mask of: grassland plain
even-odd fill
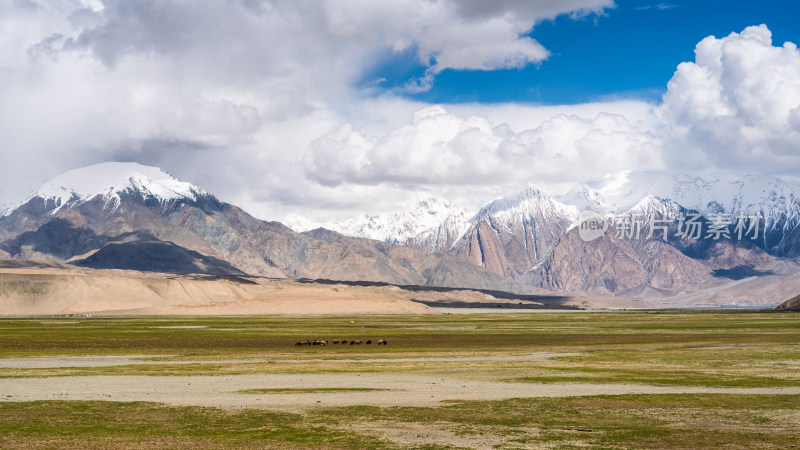
[[[588,446],[631,448],[763,447],[790,448],[800,440],[800,313],[699,312],[604,312],[415,316],[59,318],[45,317],[0,320],[0,448],[50,447],[99,448],[180,447],[369,448],[523,448]],[[138,385],[188,379],[189,404],[150,397],[103,387],[113,377]],[[200,401],[207,391],[197,390],[197,403],[191,403],[192,389],[222,377],[233,382],[226,398],[242,398],[241,403],[214,405]],[[293,346],[305,339],[388,340],[389,346],[364,345]],[[404,386],[405,379],[415,383],[440,383],[432,386]],[[532,395],[513,398],[530,385]],[[415,402],[430,393],[431,402]],[[290,384],[296,379],[306,380],[303,385]]]

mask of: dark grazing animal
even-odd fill
[[[387,345],[387,341],[383,339],[379,339],[377,342],[377,345]]]

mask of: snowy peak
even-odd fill
[[[764,215],[768,223],[783,218],[797,222],[800,217],[800,188],[789,184],[775,177],[761,176],[745,176],[743,180],[730,182],[731,187],[734,194],[730,202],[730,208],[735,211],[747,213],[760,212]]]
[[[677,218],[681,211],[681,205],[671,200],[666,200],[651,194],[642,199],[630,209],[622,214],[626,216],[631,215],[635,217],[637,216],[643,219],[660,218]]]
[[[772,176],[704,177],[654,171],[628,172],[608,176],[598,181],[577,184],[564,195],[551,197],[533,184],[483,205],[476,213],[457,208],[446,201],[432,198],[418,198],[403,212],[361,216],[329,227],[345,235],[366,237],[394,244],[405,244],[415,249],[431,252],[448,251],[476,258],[476,264],[481,264],[480,257],[458,246],[469,245],[473,250],[478,244],[469,240],[479,233],[484,241],[490,237],[487,233],[490,228],[506,249],[515,248],[514,255],[509,256],[514,273],[523,273],[531,262],[538,263],[567,230],[575,226],[581,210],[592,210],[611,217],[635,214],[646,218],[679,217],[682,210],[694,210],[702,213],[752,214],[759,213],[764,217],[765,233],[777,230],[778,234],[769,236],[788,249],[783,252],[795,254],[793,240],[783,237],[800,228],[800,188]],[[498,269],[497,273],[504,277],[505,272]],[[489,227],[478,230],[482,224]]]
[[[497,221],[508,222],[535,217],[540,218],[549,218],[553,217],[562,218],[571,218],[576,215],[575,207],[568,206],[553,199],[533,184],[529,184],[519,192],[492,201],[480,210],[478,217],[491,217]]]
[[[767,217],[800,217],[800,189],[775,177],[746,175],[741,177],[703,177],[652,171],[624,172],[606,177],[598,182],[577,185],[566,194],[556,198],[560,201],[581,210],[590,209],[612,214],[622,214],[635,209],[641,209],[642,201],[648,202],[647,198],[656,198],[660,201],[673,202],[685,208],[702,212],[753,213],[760,212]]]
[[[407,211],[400,213],[393,213],[377,215],[368,215],[331,226],[334,230],[346,235],[365,237],[396,244],[403,243],[424,233],[438,229],[442,224],[449,223],[451,228],[464,228],[467,218],[467,211],[443,200],[431,197],[414,199]]]
[[[566,205],[572,206],[581,211],[586,210],[601,211],[605,209],[603,198],[597,190],[584,183],[578,183],[564,195],[553,197],[558,201]]]
[[[52,201],[56,207],[55,212],[69,204],[76,204],[90,200],[100,196],[108,203],[115,207],[119,204],[120,194],[128,192],[137,193],[148,199],[153,198],[160,202],[164,202],[184,198],[195,200],[200,196],[208,195],[204,190],[189,183],[180,181],[158,168],[134,163],[107,162],[69,171],[44,184],[29,196],[22,204],[37,197]]]
[[[604,177],[599,183],[593,183],[606,211],[613,213],[620,213],[632,209],[643,199],[649,196],[653,196],[665,199],[674,199],[673,193],[675,184],[673,176],[665,173],[649,171],[633,172],[628,171]]]
[[[502,197],[490,202],[481,209],[479,215],[488,215],[521,208],[527,205],[550,201],[552,199],[534,184],[527,184],[523,189],[515,193]]]

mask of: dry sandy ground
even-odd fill
[[[146,315],[266,315],[361,314],[437,314],[432,308],[409,300],[409,293],[393,286],[379,287],[352,287],[337,285],[322,285],[302,283],[290,280],[252,279],[247,282],[238,282],[234,280],[175,276],[111,270],[14,268],[0,270],[0,316],[83,314]]]
[[[274,362],[274,359],[239,359],[211,360],[151,360],[155,358],[165,358],[177,355],[126,355],[122,356],[74,356],[6,358],[0,358],[0,368],[22,368],[26,369],[123,366],[130,365],[169,365],[192,364],[233,364]],[[492,355],[472,356],[438,357],[375,358],[363,359],[281,359],[280,362],[323,362],[327,364],[360,362],[371,363],[441,362],[505,361],[541,361],[559,357],[580,356],[582,353],[535,353],[523,355]]]
[[[595,395],[723,393],[730,394],[777,394],[800,395],[800,387],[772,388],[720,388],[623,384],[566,383],[544,384],[480,381],[428,375],[378,374],[340,374],[267,374],[216,376],[72,376],[52,378],[8,378],[0,380],[0,401],[73,400],[149,401],[181,406],[204,406],[228,409],[256,408],[289,411],[301,411],[307,408],[337,406],[368,405],[385,407],[396,406],[437,406],[448,400],[500,400],[512,398],[586,396]],[[257,389],[323,389],[327,388],[378,389],[371,391],[345,391],[245,393],[239,391]]]
[[[47,400],[150,401],[179,406],[204,406],[228,409],[257,408],[297,412],[316,407],[368,405],[385,407],[396,406],[437,406],[448,400],[500,400],[514,398],[582,396],[597,395],[705,393],[750,394],[781,394],[800,395],[800,387],[772,388],[720,388],[623,384],[564,383],[544,384],[475,380],[446,375],[429,375],[386,373],[337,373],[333,374],[267,374],[208,376],[78,376],[0,379],[0,402]],[[34,367],[95,366],[143,363],[154,363],[130,356],[120,357],[110,356],[89,358],[18,358],[3,360],[4,367]],[[329,388],[366,389],[370,390],[302,392],[245,393],[240,391],[259,389],[325,389]],[[498,357],[487,356],[467,357],[473,360],[499,358],[533,358],[544,359],[562,354],[533,354],[520,356]],[[237,361],[208,361],[216,363],[232,363]]]
[[[338,314],[438,314],[438,310],[412,300],[432,302],[480,303],[503,304],[513,308],[521,301],[498,298],[482,292],[467,290],[409,290],[394,286],[354,286],[342,284],[316,284],[292,280],[257,278],[231,279],[196,276],[185,276],[118,270],[97,270],[60,265],[52,267],[0,267],[0,316],[85,314],[126,315],[315,315]],[[648,305],[639,300],[604,297],[564,297],[563,306],[577,306],[581,308],[640,308]],[[531,304],[542,305],[533,300]]]

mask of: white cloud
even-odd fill
[[[678,6],[678,5],[667,3],[660,3],[656,4],[640,6],[639,6],[634,9],[639,10],[651,10],[649,9],[665,10],[675,8],[679,7]]]
[[[559,183],[567,174],[573,179],[588,179],[624,169],[662,168],[657,143],[644,123],[631,124],[624,116],[602,113],[592,118],[558,115],[547,120],[535,128],[517,132],[505,123],[496,124],[482,116],[463,117],[449,112],[440,105],[416,111],[411,121],[380,136],[367,134],[349,124],[311,143],[304,159],[308,176],[326,186],[345,184],[376,185],[386,183],[413,185],[477,185],[520,184],[534,181],[544,184]]]
[[[385,115],[375,118],[360,112],[364,99],[355,86],[386,52],[414,49],[430,68],[430,82],[444,69],[490,69],[517,67],[541,60],[548,52],[524,34],[538,21],[560,15],[601,13],[612,0],[581,0],[534,2],[510,1],[493,2],[405,0],[378,1],[340,0],[313,1],[209,0],[200,3],[186,0],[103,1],[99,0],[18,0],[0,3],[0,133],[3,137],[0,202],[16,200],[45,179],[71,168],[112,159],[125,159],[166,166],[170,171],[236,199],[246,195],[230,186],[244,185],[214,178],[220,172],[271,174],[251,187],[257,197],[268,197],[274,186],[304,176],[299,158],[310,141],[350,120],[361,125],[373,120],[399,122],[396,113],[383,109]],[[414,103],[400,101],[403,111]]]
[[[689,169],[708,167],[780,173],[796,172],[800,165],[800,52],[792,42],[773,47],[770,30],[764,25],[745,28],[741,33],[733,33],[723,38],[707,37],[698,44],[695,51],[695,62],[681,63],[668,85],[668,90],[657,113],[664,122],[665,136],[665,150],[675,167]]]
[[[773,47],[767,27],[756,27],[719,39],[709,37],[697,45],[696,61],[680,65],[655,116],[647,103],[630,101],[567,106],[496,105],[464,104],[438,107],[391,97],[367,98],[374,90],[360,91],[364,77],[388,52],[414,52],[428,66],[426,75],[408,85],[425,90],[443,70],[491,70],[519,67],[544,60],[549,51],[525,34],[540,21],[562,15],[601,14],[614,3],[609,0],[504,0],[278,1],[256,0],[150,0],[128,1],[70,0],[52,1],[17,0],[0,3],[0,151],[0,203],[16,201],[40,183],[68,169],[109,160],[131,160],[160,166],[266,218],[278,219],[292,212],[324,219],[366,209],[386,210],[413,191],[481,202],[530,181],[557,189],[566,184],[625,169],[726,167],[768,172],[796,172],[800,165],[800,57],[794,44]]]
[[[416,46],[420,61],[430,64],[430,72],[435,74],[447,69],[490,70],[521,67],[545,59],[549,53],[542,45],[525,35],[539,21],[563,14],[584,15],[601,13],[614,5],[613,0],[579,0],[535,2],[510,0],[489,2],[469,0],[436,1],[396,0],[389,2],[367,2],[355,0],[329,0],[325,5],[327,22],[332,34],[352,38],[374,39],[397,52]]]
[[[604,174],[626,170],[661,169],[698,173],[728,171],[793,176],[800,167],[800,52],[792,42],[773,47],[769,29],[762,24],[722,38],[708,37],[697,45],[695,62],[680,63],[661,102],[650,115],[642,102],[622,108],[615,104],[581,105],[580,114],[564,114],[565,108],[521,107],[490,108],[473,105],[458,105],[420,109],[406,124],[380,133],[349,124],[314,141],[305,156],[306,175],[326,186],[371,185],[390,184],[428,189],[485,186],[516,186],[533,181],[556,193],[561,184],[599,178]],[[485,114],[473,115],[482,108]]]
[[[489,70],[520,68],[547,59],[550,51],[536,41],[526,35],[538,21],[564,14],[582,16],[601,13],[615,4],[612,0],[581,0],[536,2],[507,0],[491,2],[468,0],[421,2],[414,0],[398,0],[389,3],[350,1],[337,1],[329,4],[329,21],[334,31],[352,36],[360,35],[368,39],[377,39],[397,52],[416,46],[417,56],[428,68],[424,76],[407,82],[405,86],[412,93],[430,90],[436,75],[447,69],[460,70]]]

